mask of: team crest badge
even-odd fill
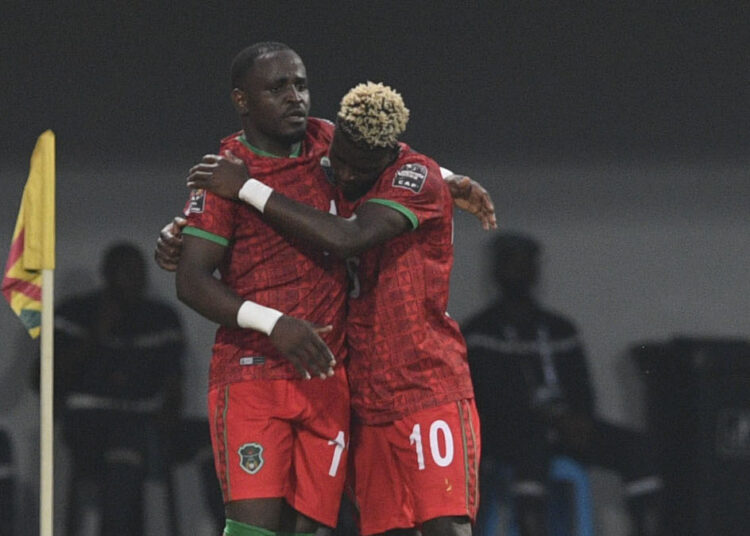
[[[246,443],[237,450],[240,457],[240,467],[246,472],[250,474],[255,474],[262,468],[264,461],[262,456],[263,448],[259,443]]]
[[[414,163],[410,163],[404,165],[397,171],[393,181],[393,186],[410,190],[415,193],[419,193],[423,186],[427,176],[427,168],[423,165]]]
[[[203,213],[205,206],[205,190],[201,189],[191,191],[188,210],[188,214],[193,213]]]

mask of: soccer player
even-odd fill
[[[344,264],[300,241],[285,242],[250,209],[208,193],[194,195],[187,209],[189,225],[183,238],[180,230],[185,220],[177,219],[163,229],[157,245],[156,260],[162,268],[175,270],[184,239],[184,251],[177,279],[179,298],[220,325],[211,366],[209,403],[216,468],[222,485],[227,515],[226,534],[258,534],[264,531],[311,532],[320,524],[334,527],[348,448],[348,414],[342,409],[349,396],[343,392],[346,376],[339,366],[345,357],[343,342],[346,285]],[[298,55],[281,43],[258,43],[240,52],[232,64],[232,99],[244,129],[224,139],[221,149],[240,157],[242,165],[292,198],[322,210],[331,210],[335,194],[320,163],[326,158],[333,131],[332,123],[307,117],[310,102],[304,66]],[[449,176],[446,181],[455,197],[456,205],[476,215],[486,229],[495,225],[494,208],[484,188],[466,177]],[[275,411],[246,404],[244,411],[253,423],[243,422],[238,402],[266,400]],[[270,401],[268,393],[286,387],[292,392]],[[296,378],[313,376],[310,387],[304,387]],[[221,272],[221,281],[212,277],[215,267]],[[279,428],[263,428],[270,420]],[[320,454],[330,450],[332,458]],[[319,379],[328,378],[322,388]]]
[[[313,533],[319,525],[335,526],[343,488],[349,436],[349,390],[345,371],[341,365],[347,353],[344,342],[346,274],[344,264],[298,241],[290,243],[268,226],[252,208],[204,192],[192,195],[186,210],[187,220],[176,280],[178,297],[207,318],[219,323],[210,367],[208,405],[215,465],[224,496],[227,536],[267,536],[274,533]],[[323,121],[307,117],[310,103],[304,66],[298,55],[280,43],[258,43],[240,52],[232,63],[232,99],[244,130],[222,140],[221,151],[232,151],[255,174],[296,200],[327,211],[335,195],[320,166],[320,160],[327,152],[333,126]],[[213,277],[217,269],[222,278]]]
[[[426,536],[470,534],[478,502],[477,473],[480,446],[479,429],[464,341],[455,322],[446,313],[452,257],[452,198],[435,162],[397,141],[409,118],[400,95],[383,84],[366,83],[353,88],[342,101],[328,155],[331,179],[339,189],[335,215],[294,200],[250,169],[254,178],[248,179],[244,162],[230,152],[223,156],[209,155],[192,169],[187,183],[190,187],[245,201],[268,223],[293,242],[312,246],[346,261],[352,276],[347,323],[349,354],[348,371],[355,422],[352,434],[353,477],[363,536],[416,527]],[[178,277],[184,261],[184,253],[178,268]]]

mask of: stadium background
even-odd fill
[[[57,132],[58,214],[56,293],[58,299],[96,283],[99,254],[109,241],[125,238],[134,240],[150,254],[158,230],[183,207],[186,170],[239,124],[229,103],[228,66],[235,52],[256,40],[281,40],[300,52],[308,69],[315,116],[332,117],[345,90],[363,80],[383,81],[400,90],[413,114],[405,140],[450,168],[480,180],[494,196],[500,227],[531,232],[544,243],[544,300],[575,318],[587,343],[601,413],[619,422],[643,424],[642,385],[625,351],[635,341],[679,335],[750,336],[750,294],[747,201],[750,196],[748,49],[750,11],[745,3],[722,2],[695,8],[681,1],[637,8],[628,1],[567,8],[544,2],[374,2],[180,2],[116,4],[86,1],[50,3],[6,2],[0,22],[0,177],[0,255],[4,264],[35,138],[47,127]],[[26,496],[36,494],[37,399],[25,382],[35,350],[8,307],[0,308],[0,425],[12,430]],[[490,297],[481,248],[489,238],[470,217],[458,213],[451,314],[461,321]],[[213,327],[180,306],[190,337],[187,395],[189,412],[203,414],[205,376]],[[598,526],[608,535],[620,536],[624,520],[616,476],[595,470]],[[152,291],[175,302],[172,276],[151,269]],[[33,503],[22,506],[25,529],[35,532]],[[182,508],[195,522],[201,508]],[[180,475],[189,489],[190,475]]]

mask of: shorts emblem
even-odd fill
[[[250,474],[255,474],[262,468],[264,461],[262,456],[263,448],[259,443],[246,443],[237,450],[240,457],[240,467],[246,472]]]

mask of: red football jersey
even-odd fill
[[[450,273],[453,261],[453,207],[451,195],[434,161],[403,144],[397,161],[387,168],[370,191],[353,204],[339,198],[339,205],[343,216],[350,216],[361,203],[372,202],[385,204],[401,212],[411,221],[413,230],[402,234],[348,262],[351,272],[358,272],[350,290],[347,332],[349,347],[349,375],[353,410],[367,425],[387,422],[426,408],[473,396],[464,340],[456,322],[447,315]]]
[[[209,192],[194,191],[186,207],[187,232],[226,245],[226,254],[219,268],[221,279],[241,297],[321,325],[333,325],[333,331],[322,336],[340,364],[345,358],[346,269],[341,262],[323,252],[310,248],[305,244],[288,241],[263,221],[259,212],[243,202],[223,199]],[[310,118],[300,156],[287,158],[260,156],[251,150],[240,131],[222,140],[221,153],[229,151],[244,160],[250,176],[258,179],[288,197],[325,211],[330,211],[335,194],[320,165],[321,158],[327,154],[334,126],[326,121]],[[267,336],[253,330],[220,326],[216,335],[209,377],[210,389],[229,383],[249,379],[269,379],[298,378],[299,374],[288,361],[277,352]]]

